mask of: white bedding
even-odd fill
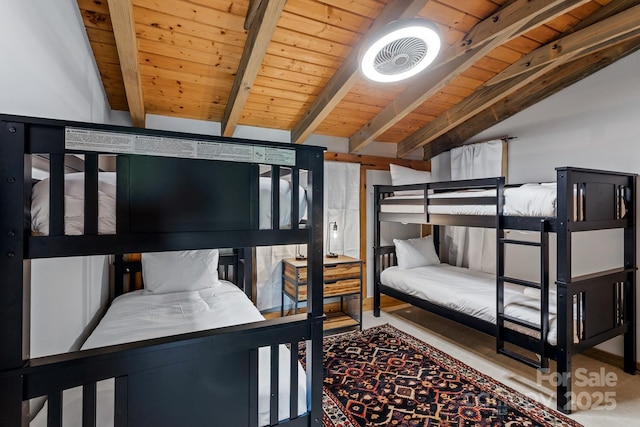
[[[556,207],[557,195],[555,183],[544,183],[540,184],[525,184],[518,187],[511,187],[505,188],[504,193],[505,200],[503,210],[504,215],[513,216],[533,216],[552,217],[556,215]],[[495,215],[495,205],[429,205],[429,214],[468,215]],[[429,199],[446,198],[496,197],[496,190],[465,190],[428,195]],[[424,208],[422,204],[381,204],[381,212],[398,213],[424,213]],[[393,196],[384,200],[422,200],[424,195],[409,195]]]
[[[65,234],[72,235],[79,235],[83,233],[84,227],[84,173],[65,174],[65,195],[64,199],[65,209]],[[112,172],[104,172],[99,174],[98,191],[98,234],[115,234],[116,225],[115,216],[116,194],[116,174]],[[36,183],[32,190],[31,223],[33,232],[46,235],[49,231],[49,178]]]
[[[408,269],[401,269],[397,267],[391,267],[381,272],[381,283],[404,293],[430,302],[492,323],[496,323],[496,282],[495,275],[471,270],[442,263],[438,265]],[[522,287],[506,283],[504,294],[505,315],[535,324],[540,324],[540,298],[524,293]],[[549,331],[547,337],[548,343],[554,346],[557,342],[556,311],[556,301],[549,301]],[[531,330],[513,324],[512,329],[531,334]]]
[[[84,228],[84,173],[65,174],[65,235],[82,235]],[[98,193],[98,234],[116,234],[116,172],[101,172],[99,176]],[[45,179],[34,185],[32,192],[31,223],[33,232],[44,235],[49,233],[49,179]],[[271,178],[265,177],[260,177],[259,184],[260,189],[259,194],[259,229],[271,229]],[[292,184],[284,179],[280,179],[280,226],[288,226],[291,221]],[[306,194],[304,188],[299,187],[299,215],[302,219],[306,210]]]
[[[115,299],[108,311],[81,349],[87,349],[141,340],[264,320],[261,314],[241,290],[231,283],[220,280],[216,286],[202,290],[161,294],[153,294],[143,291],[138,291],[125,294]],[[270,387],[270,348],[260,348],[259,353],[259,401],[259,425],[269,425]],[[279,366],[279,419],[289,419],[289,376],[290,351],[281,344]],[[98,396],[97,423],[99,427],[113,425],[113,380],[98,383]],[[81,416],[82,394],[80,387],[65,392],[63,414],[66,414],[63,425],[67,427],[82,426]],[[306,413],[306,374],[299,364],[298,371],[298,402],[299,414]],[[38,427],[46,426],[47,410],[46,404],[29,426]]]

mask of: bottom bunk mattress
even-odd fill
[[[398,291],[449,309],[466,314],[491,323],[496,323],[496,279],[494,275],[442,263],[442,264],[406,269],[402,269],[396,266],[385,269],[381,274],[381,283]],[[540,321],[540,300],[539,295],[523,291],[523,287],[506,283],[504,293],[505,315],[539,325]],[[557,342],[556,305],[556,299],[550,294],[549,305],[549,331],[546,338],[548,343],[554,346]],[[510,323],[508,327],[522,333],[535,336],[535,331]]]
[[[155,294],[142,290],[125,294],[115,299],[105,315],[83,346],[82,350],[94,348],[229,326],[265,320],[259,311],[241,290],[234,284],[220,280],[216,285],[202,290]],[[259,352],[258,405],[258,419],[260,427],[270,424],[270,348],[261,348]],[[290,382],[289,368],[291,355],[286,346],[280,344],[278,418],[282,420],[289,418]],[[114,426],[114,380],[98,382],[97,426]],[[64,392],[63,425],[67,427],[82,425],[82,388],[78,387]],[[298,414],[302,415],[307,411],[306,396],[306,374],[298,364]],[[30,427],[43,427],[47,425],[47,404],[30,423]]]

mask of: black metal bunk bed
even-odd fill
[[[49,410],[47,426],[57,426],[62,424],[62,391],[82,385],[82,425],[95,425],[96,401],[96,381],[115,379],[115,425],[174,425],[177,418],[182,425],[240,425],[257,426],[258,348],[271,348],[270,390],[278,390],[278,348],[285,344],[291,349],[290,418],[283,420],[278,417],[278,392],[271,392],[269,425],[320,426],[322,418],[322,282],[323,148],[303,146],[14,116],[0,115],[0,198],[3,207],[0,212],[2,285],[0,291],[0,417],[4,426],[27,426],[28,400],[47,395]],[[308,244],[309,267],[309,301],[307,314],[39,358],[29,358],[30,266],[31,259],[218,248],[244,248],[281,244]],[[259,230],[257,204],[259,165],[269,165],[276,180],[282,166],[293,172],[293,198],[297,200],[299,170],[308,170],[308,226],[301,226],[294,220],[288,228],[278,225],[279,191],[272,191],[272,228]],[[199,146],[187,155],[201,154],[200,159],[125,154],[117,154],[116,234],[98,234],[98,155],[119,152],[137,141],[146,149],[166,149],[153,144],[163,138],[178,157],[184,157],[185,148]],[[64,217],[65,155],[82,153],[84,161],[84,232],[80,235],[66,235]],[[31,230],[32,155],[46,155],[50,163],[50,221],[48,235],[34,235]],[[298,342],[307,341],[306,368],[307,412],[299,416],[296,397]],[[86,151],[77,147],[78,135],[87,135]],[[301,217],[296,203],[292,203],[292,219]],[[157,416],[159,406],[173,417]],[[190,402],[207,402],[199,407]]]
[[[636,175],[570,167],[557,168],[557,196],[556,215],[552,217],[504,216],[505,188],[504,177],[399,186],[375,186],[374,274],[374,315],[379,316],[381,293],[435,313],[496,337],[496,351],[538,369],[549,369],[549,359],[555,360],[559,377],[557,388],[557,407],[566,414],[571,412],[571,356],[617,336],[624,335],[624,370],[633,375],[636,371],[636,219]],[[492,323],[407,294],[381,283],[381,271],[397,264],[394,246],[381,246],[381,222],[432,224],[435,247],[438,251],[439,226],[470,226],[496,229],[496,322]],[[619,268],[577,277],[572,275],[572,235],[578,232],[607,229],[623,229],[623,265]],[[537,323],[525,322],[509,317],[504,311],[504,283],[540,290],[540,317]],[[540,247],[540,283],[505,276],[505,245],[526,245]],[[545,338],[549,330],[549,233],[557,233],[557,344],[551,346]],[[430,206],[474,205],[492,209],[491,213],[482,215],[430,213]],[[539,240],[535,242],[505,238],[505,229],[539,232]],[[477,197],[466,198],[446,197],[446,193],[459,190],[485,191]],[[406,190],[419,191],[421,195],[410,200],[390,196]],[[534,353],[539,357],[531,357],[506,346],[506,342]],[[384,206],[414,206],[407,213],[398,208],[385,212]],[[421,212],[416,213],[415,206],[421,206]],[[522,327],[531,333],[522,333]],[[486,190],[493,192],[487,197]]]

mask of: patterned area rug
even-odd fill
[[[324,339],[324,362],[323,423],[325,427],[386,426],[469,426],[542,427],[559,426],[575,427],[580,425],[561,414],[544,406],[482,374],[448,355],[413,337],[389,325],[384,325],[363,331],[328,337]]]

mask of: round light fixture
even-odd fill
[[[419,18],[410,18],[392,22],[373,34],[371,41],[364,45],[361,55],[360,65],[362,73],[368,78],[377,82],[396,82],[414,76],[429,66],[435,59],[440,49],[441,43],[439,34],[434,24],[429,21]]]

